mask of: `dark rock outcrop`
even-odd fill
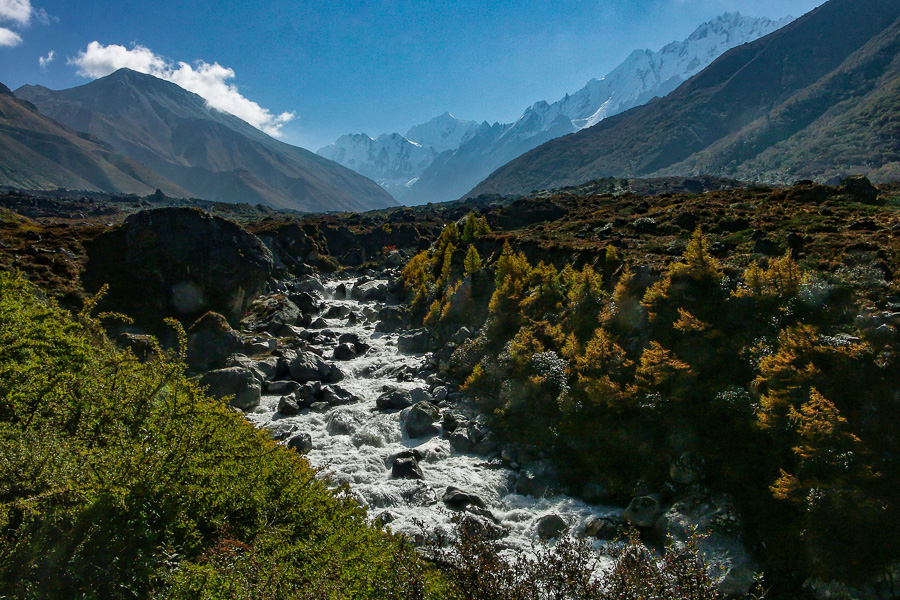
[[[231,397],[231,405],[246,411],[259,405],[261,394],[261,385],[250,369],[236,366],[207,372],[199,380],[200,385],[208,388],[208,393],[215,398],[222,398]]]
[[[232,324],[237,324],[250,304],[263,290],[273,268],[272,254],[260,240],[236,224],[196,209],[171,207],[139,212],[127,218],[122,226],[97,238],[88,246],[88,260],[83,278],[85,289],[95,293],[103,284],[109,284],[109,291],[102,307],[123,312],[151,330],[158,330],[164,317],[175,317],[184,322],[191,322],[210,310],[220,313]]]

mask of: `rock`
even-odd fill
[[[467,493],[453,486],[448,486],[442,497],[442,501],[451,509],[462,510],[471,505],[481,508],[486,508],[485,504],[481,498],[474,494]]]
[[[226,361],[226,366],[238,366],[250,369],[261,383],[268,381],[273,381],[277,376],[279,369],[279,360],[275,357],[271,357],[261,360],[254,360],[242,354],[236,354],[229,357]]]
[[[388,294],[388,282],[384,280],[375,280],[364,283],[355,285],[351,292],[351,298],[358,301],[378,301],[383,302],[387,300]]]
[[[240,334],[231,327],[225,317],[215,312],[207,312],[191,325],[187,332],[187,361],[190,367],[197,371],[206,371],[223,367],[228,356],[241,350],[244,342]]]
[[[319,317],[312,321],[309,325],[309,329],[324,329],[328,327],[327,322],[323,318]]]
[[[462,532],[482,539],[495,540],[503,538],[509,534],[508,529],[495,522],[492,514],[488,511],[484,511],[489,517],[476,513],[475,510],[481,511],[481,509],[467,510],[467,514],[463,515],[459,522],[459,528]]]
[[[287,395],[298,392],[301,386],[298,382],[287,380],[282,380],[278,381],[269,381],[264,384],[266,391],[272,394],[276,394]]]
[[[396,519],[393,514],[388,511],[384,511],[375,517],[374,522],[377,526],[382,527],[392,522]]]
[[[868,178],[862,175],[856,175],[842,179],[841,192],[849,195],[856,201],[867,204],[879,204],[878,196],[880,191],[870,182]]]
[[[361,356],[370,349],[370,345],[360,339],[358,334],[350,332],[348,333],[341,334],[338,340],[339,344],[347,344],[351,345],[356,355]]]
[[[629,523],[637,527],[650,527],[654,524],[661,513],[660,505],[658,500],[651,496],[642,496],[632,499],[623,513],[623,518]]]
[[[251,304],[248,315],[244,320],[246,326],[256,330],[269,332],[278,335],[285,327],[297,324],[302,316],[300,309],[285,294],[276,294],[257,299]]]
[[[417,461],[422,461],[424,457],[423,453],[419,449],[415,448],[411,448],[399,452],[393,455],[389,458],[389,462],[392,464],[395,460],[400,459],[409,458],[413,458]]]
[[[341,283],[336,286],[333,296],[336,299],[341,300],[346,299],[348,294],[347,286],[345,283]]]
[[[417,461],[413,456],[408,458],[399,458],[393,462],[391,473],[391,477],[397,479],[416,479],[420,480],[424,479],[424,475]]]
[[[243,367],[229,367],[205,373],[199,380],[200,385],[208,388],[208,392],[212,397],[219,398],[232,397],[230,405],[247,411],[259,405],[261,394],[261,385],[251,370]]]
[[[393,306],[382,308],[378,315],[379,320],[374,331],[392,333],[403,327],[408,323],[409,317],[409,311],[406,307]]]
[[[438,432],[437,428],[434,424],[440,416],[439,410],[428,402],[420,402],[412,406],[407,415],[404,423],[404,427],[409,437],[414,438],[424,437],[434,435]]]
[[[710,573],[716,582],[719,591],[728,596],[745,596],[755,583],[755,575],[759,570],[758,565],[740,541],[741,525],[735,503],[725,494],[714,495],[702,490],[696,490],[677,501],[657,520],[655,528],[660,537],[670,537],[676,541],[684,541],[691,537],[695,529],[705,535],[696,541],[701,554],[710,567]]]
[[[343,343],[334,348],[333,355],[334,360],[348,361],[356,358],[356,352],[354,346],[347,343]]]
[[[289,297],[290,301],[304,314],[311,315],[315,315],[320,312],[321,304],[321,300],[319,296],[309,292],[303,292],[296,294],[291,294]]]
[[[95,238],[87,247],[88,258],[82,280],[87,291],[94,294],[104,283],[109,283],[109,292],[101,304],[102,310],[115,310],[134,317],[139,325],[146,323],[148,329],[158,328],[164,317],[174,316],[189,324],[210,310],[222,315],[233,325],[237,324],[254,298],[263,292],[274,268],[272,253],[259,239],[236,224],[194,208],[167,207],[139,212],[128,217],[122,226]]]
[[[302,455],[312,450],[313,446],[311,435],[308,433],[299,433],[290,438],[287,443],[287,447],[293,449]]]
[[[705,463],[702,458],[690,453],[683,453],[679,458],[672,462],[669,472],[671,479],[677,483],[686,485],[695,483],[701,480],[705,477]]]
[[[424,329],[419,329],[399,336],[397,344],[399,351],[408,354],[420,354],[427,351],[430,338],[428,331]]]
[[[321,401],[326,402],[330,406],[346,405],[358,402],[360,399],[347,390],[340,386],[334,385],[322,387],[319,397]]]
[[[539,537],[544,540],[557,538],[568,529],[568,525],[563,518],[556,514],[548,514],[537,520],[536,531]]]
[[[313,277],[306,277],[305,279],[293,283],[293,289],[299,292],[314,292],[322,295],[323,297],[326,293],[326,289],[322,282]]]
[[[300,404],[295,394],[291,394],[280,397],[277,407],[277,413],[287,416],[292,416],[297,415],[300,411]]]
[[[429,392],[422,388],[415,388],[410,391],[410,397],[414,405],[421,402],[433,402],[433,397]]]
[[[329,308],[324,315],[324,318],[331,319],[339,319],[346,318],[350,313],[350,309],[346,306],[340,305],[336,305]]]
[[[586,502],[594,504],[601,503],[609,500],[612,495],[607,487],[600,483],[596,482],[589,482],[582,487],[581,498]]]
[[[383,393],[376,400],[376,405],[379,409],[388,410],[405,409],[413,404],[409,391],[394,388]]]
[[[442,386],[437,386],[432,392],[433,401],[436,403],[440,403],[447,399],[448,395],[448,391],[446,387]]]
[[[398,267],[404,265],[404,260],[402,254],[397,250],[392,250],[385,258],[385,264],[390,267]]]
[[[653,218],[647,217],[642,217],[635,220],[632,224],[632,226],[636,233],[641,234],[655,234],[657,227],[657,223]]]
[[[328,363],[320,357],[310,352],[305,351],[298,353],[295,359],[290,363],[288,367],[291,377],[296,381],[303,383],[311,381],[333,381],[334,373],[334,366]]]
[[[466,432],[456,430],[450,436],[450,445],[453,450],[461,454],[471,453],[474,444],[468,436]]]
[[[598,518],[593,518],[586,523],[584,535],[603,541],[610,541],[620,537],[624,532],[624,523],[613,518],[609,517],[602,517]]]

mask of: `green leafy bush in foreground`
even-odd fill
[[[331,492],[302,457],[277,445],[220,402],[209,399],[184,376],[183,362],[160,353],[144,363],[112,345],[86,315],[76,320],[51,303],[39,301],[23,278],[0,272],[0,597],[33,598],[264,598],[287,597],[343,598],[404,597],[422,586],[414,572],[396,566],[416,562],[406,543],[366,525],[363,511],[344,494]]]

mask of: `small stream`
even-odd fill
[[[346,375],[339,385],[360,398],[358,403],[328,408],[304,409],[295,416],[285,416],[277,412],[280,395],[264,395],[260,406],[247,417],[258,426],[293,433],[308,433],[312,439],[312,449],[306,456],[313,465],[323,471],[337,484],[348,483],[352,495],[360,504],[369,508],[369,517],[387,523],[392,530],[415,536],[423,532],[417,522],[423,523],[426,528],[450,530],[452,512],[441,499],[449,485],[478,496],[497,523],[507,531],[503,543],[511,550],[526,550],[537,537],[537,521],[546,515],[555,514],[563,518],[571,531],[581,532],[590,518],[608,516],[616,510],[611,507],[598,507],[569,496],[535,497],[515,493],[516,472],[499,458],[455,452],[445,434],[410,439],[402,425],[403,413],[397,410],[385,411],[376,408],[376,400],[388,385],[403,389],[430,388],[417,374],[426,363],[427,355],[406,355],[397,349],[398,333],[375,332],[376,315],[381,303],[336,298],[335,290],[341,282],[351,290],[356,280],[326,281],[326,309],[339,305],[360,316],[356,324],[349,324],[346,317],[325,319],[326,330],[337,334],[354,333],[371,347],[364,355],[347,361],[335,361]],[[419,463],[424,480],[392,479],[392,457],[410,448],[421,452]],[[333,349],[337,344],[336,335],[332,346],[319,346],[330,363]]]

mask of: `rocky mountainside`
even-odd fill
[[[898,146],[893,135],[899,117],[896,95],[900,72],[900,4],[883,0],[833,0],[767,37],[731,50],[665,98],[636,108],[570,136],[554,140],[497,170],[469,193],[517,193],[577,184],[606,176],[621,177],[706,174],[772,182],[787,182],[802,178],[826,179],[846,172],[863,173],[879,181],[898,176]]]
[[[791,21],[791,16],[778,21],[765,18],[744,17],[738,13],[727,13],[700,26],[685,40],[673,42],[658,51],[636,50],[621,64],[602,79],[592,79],[583,89],[552,104],[541,101],[528,108],[516,122],[507,124],[460,121],[446,113],[424,124],[411,128],[405,137],[409,144],[402,144],[402,136],[394,134],[373,139],[363,135],[348,135],[319,150],[319,154],[374,179],[405,204],[420,204],[430,201],[446,201],[458,198],[500,166],[547,141],[593,125],[606,118],[670,92],[708,65],[725,51],[773,32]],[[408,156],[425,154],[416,145],[436,151],[431,160],[409,161]]]
[[[447,112],[423,124],[413,126],[404,137],[398,133],[385,134],[372,138],[365,134],[349,134],[341,137],[333,143],[318,150],[319,155],[345,166],[376,181],[397,199],[402,200],[421,174],[427,169],[439,154],[456,149],[471,138],[480,128],[476,122],[457,119]]]
[[[116,193],[150,194],[157,188],[169,194],[180,196],[187,195],[184,189],[140,164],[115,152],[98,140],[72,130],[39,113],[32,104],[16,99],[7,87],[0,83],[0,184],[32,190],[48,190],[64,187],[70,189]]]
[[[42,113],[76,130],[88,133],[104,141],[117,151],[151,168],[199,198],[229,202],[260,203],[275,207],[309,211],[364,210],[389,206],[394,203],[390,196],[373,182],[348,169],[305,150],[278,141],[232,115],[210,108],[202,98],[171,83],[127,69],[122,69],[108,76],[68,90],[55,91],[39,86],[24,86],[16,91],[16,95],[35,104]]]

